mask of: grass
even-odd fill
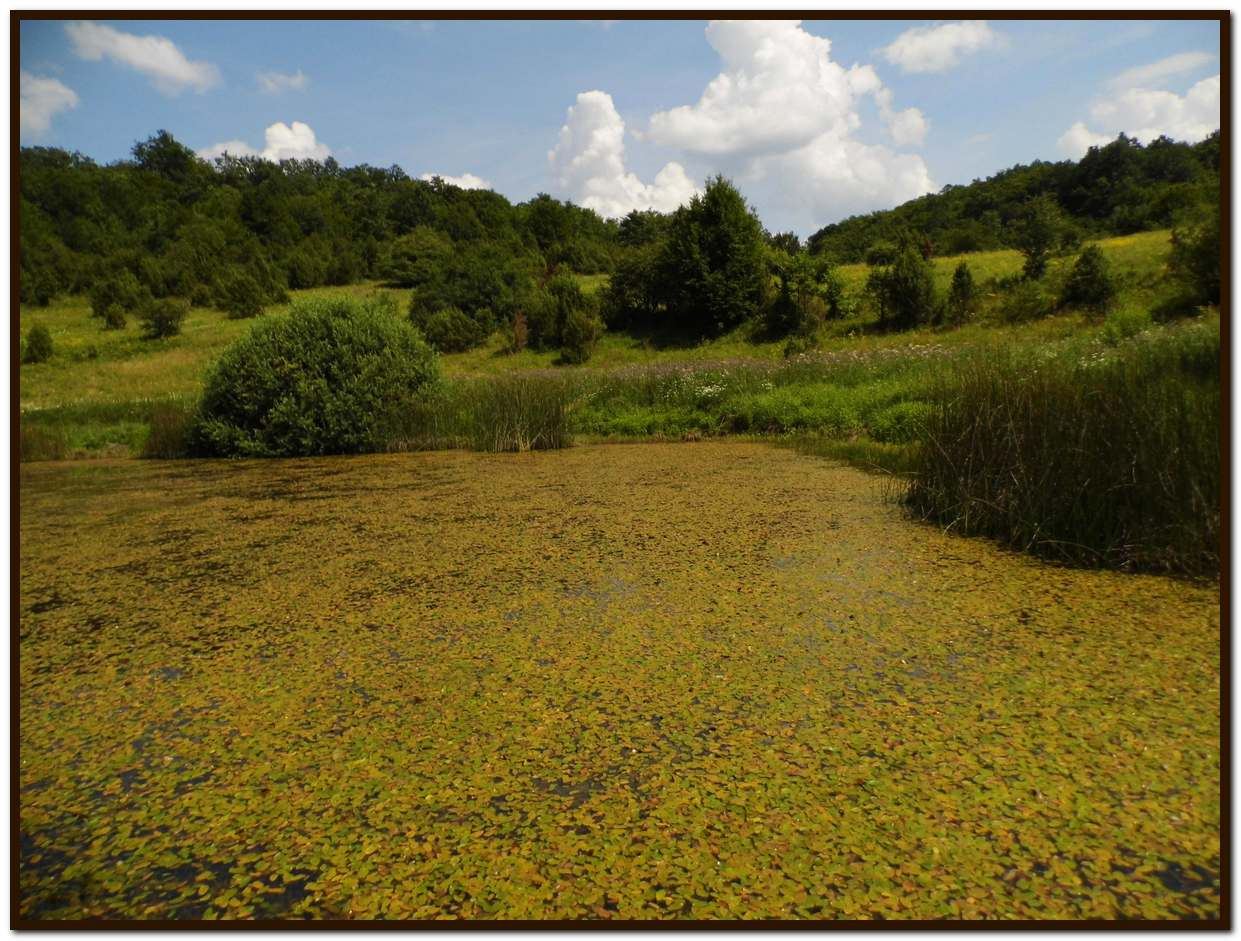
[[[1030,355],[1029,351],[995,349],[957,362],[936,391],[907,499],[914,511],[967,534],[991,535],[1016,548],[1063,561],[1137,569],[1216,575],[1220,556],[1220,338],[1217,324],[1200,322],[1144,332],[1127,340],[1071,345],[1050,356]]]
[[[474,441],[481,436],[468,430],[466,414],[483,415],[484,406],[450,402],[452,395],[486,396],[472,380],[523,374],[566,377],[574,407],[567,421],[568,435],[619,440],[703,434],[808,434],[841,438],[862,435],[883,443],[908,440],[928,395],[929,370],[918,362],[924,349],[951,356],[1002,341],[1023,347],[1054,347],[1082,336],[1102,333],[1113,343],[1147,328],[1169,233],[1153,232],[1100,242],[1125,287],[1120,311],[1102,325],[1072,311],[1025,324],[1002,324],[988,298],[977,320],[957,329],[922,328],[905,333],[877,333],[868,312],[825,325],[818,346],[803,366],[786,369],[783,341],[755,343],[748,327],[694,346],[663,337],[604,334],[588,364],[579,368],[555,367],[558,351],[507,353],[498,333],[476,350],[441,357],[452,413],[423,421],[418,435],[411,420],[397,422],[394,439]],[[136,329],[103,331],[83,298],[68,298],[45,308],[21,307],[21,330],[38,321],[50,328],[56,352],[47,364],[23,366],[19,374],[22,424],[63,442],[66,454],[141,454],[152,410],[169,403],[178,408],[198,397],[206,367],[253,324],[210,309],[193,309],[181,336],[159,341],[139,340]],[[935,259],[936,279],[944,290],[959,259],[968,260],[980,285],[1018,273],[1022,260],[1017,252],[1001,251]],[[368,284],[294,292],[297,297],[389,293],[403,311],[410,292]],[[523,447],[558,431],[533,432],[521,422],[510,428],[514,446]],[[867,267],[856,265],[840,269],[850,292],[862,290]],[[606,275],[578,276],[588,292],[602,290]],[[847,358],[856,356],[867,362],[861,377],[846,375]],[[1052,280],[1073,261],[1065,258],[1052,261]],[[719,395],[694,392],[724,381]],[[265,316],[285,316],[287,306],[269,308]],[[883,366],[874,357],[891,355],[894,360]]]

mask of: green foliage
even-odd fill
[[[1037,281],[1022,279],[1006,287],[1001,296],[999,309],[1002,319],[1009,323],[1023,323],[1045,318],[1056,311],[1056,298],[1044,285]]]
[[[1210,573],[1218,571],[1221,486],[1219,336],[1210,328],[1157,336],[1149,332],[1108,354],[1071,351],[1057,359],[1035,363],[996,351],[964,364],[938,391],[916,475],[907,498],[914,510],[966,533],[991,535],[1019,549],[1070,561],[1149,570]]]
[[[475,347],[485,339],[478,322],[472,319],[455,307],[447,307],[414,321],[414,325],[419,328],[430,345],[440,352],[449,353],[461,352]]]
[[[208,375],[195,430],[195,450],[207,455],[268,457],[362,452],[381,445],[380,429],[390,413],[405,406],[437,378],[435,355],[411,326],[377,303],[324,300],[296,302],[287,319],[261,321],[252,331],[229,347]]]
[[[1119,290],[1106,257],[1097,245],[1090,245],[1079,255],[1065,283],[1060,296],[1061,306],[1080,307],[1097,314],[1103,314],[1115,303]]]
[[[236,269],[222,278],[218,294],[220,306],[231,319],[246,319],[258,316],[263,312],[265,293],[255,277],[248,270]]]
[[[891,232],[904,228],[926,233],[941,254],[987,251],[1017,246],[1018,223],[1030,198],[1046,195],[1054,199],[1073,228],[1092,238],[1170,227],[1186,211],[1198,206],[1218,206],[1219,180],[1219,131],[1205,141],[1192,145],[1161,138],[1144,147],[1135,139],[1121,136],[1105,146],[1092,148],[1080,161],[1043,162],[1019,165],[965,186],[952,185],[889,210],[852,217],[820,229],[807,240],[812,253],[829,255],[842,263],[890,264],[893,256],[866,257],[871,248],[892,250]]]
[[[1183,296],[1189,301],[1198,305],[1220,304],[1221,278],[1220,272],[1221,244],[1220,238],[1221,216],[1218,205],[1210,205],[1194,219],[1173,229],[1171,254],[1168,263],[1169,275],[1181,288]]]
[[[190,309],[187,302],[175,298],[152,299],[139,307],[138,318],[143,328],[142,336],[147,339],[161,339],[178,335]]]
[[[655,325],[662,306],[659,266],[660,244],[646,243],[622,253],[610,278],[602,300],[602,312],[604,321],[610,330],[627,330]]]
[[[1036,280],[1043,277],[1052,254],[1062,241],[1065,229],[1065,220],[1054,197],[1049,194],[1043,194],[1029,201],[1024,207],[1016,227],[1014,242],[1016,247],[1024,256],[1023,274],[1027,279]]]
[[[954,271],[945,307],[947,319],[952,325],[960,325],[968,321],[978,307],[978,292],[968,263],[962,260]]]
[[[767,307],[764,318],[767,334],[773,337],[794,336],[813,338],[826,318],[839,316],[843,297],[843,286],[825,259],[802,252],[791,256],[778,251],[772,256],[771,266],[778,283],[776,294]]]
[[[866,290],[878,308],[880,326],[887,329],[905,330],[930,321],[936,311],[936,303],[932,264],[911,241],[901,247],[893,263],[887,267],[872,269],[866,284]]]
[[[701,336],[717,336],[757,314],[767,282],[763,253],[764,241],[761,223],[733,184],[719,175],[707,182],[706,191],[675,212],[659,263],[659,293],[670,321],[678,327]]]
[[[119,303],[112,303],[108,305],[103,314],[104,328],[108,330],[121,330],[126,328],[127,324],[127,318],[125,310]]]
[[[566,312],[561,328],[561,357],[564,362],[570,364],[581,364],[589,359],[603,330],[602,323],[594,311],[585,307],[573,307]]]
[[[135,311],[147,303],[151,296],[149,291],[129,270],[122,270],[112,275],[99,279],[92,287],[89,294],[92,316],[107,321],[109,309],[115,306],[121,310],[122,314]]]
[[[148,420],[148,431],[142,446],[141,456],[147,458],[171,459],[188,457],[191,452],[191,443],[196,413],[196,405],[189,403],[175,401],[155,403],[150,410]]]
[[[1117,346],[1122,342],[1147,330],[1152,326],[1153,320],[1150,312],[1141,308],[1121,308],[1109,312],[1099,334],[1101,341],[1110,346]]]
[[[48,361],[53,354],[53,341],[49,330],[44,325],[36,324],[28,330],[21,362],[28,364],[36,364]]]

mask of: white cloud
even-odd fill
[[[698,190],[679,163],[670,162],[658,172],[652,184],[645,184],[636,175],[624,170],[624,122],[615,107],[610,95],[601,91],[588,91],[579,94],[574,105],[569,108],[555,148],[547,154],[558,185],[578,203],[607,217],[620,217],[635,209],[673,210],[689,200]]]
[[[936,187],[922,158],[916,155],[896,153],[884,146],[864,144],[847,136],[826,133],[800,149],[764,161],[765,176],[791,181],[779,192],[787,208],[803,215],[809,209],[817,220],[814,225],[851,215],[893,206],[933,191]]]
[[[884,122],[897,146],[919,146],[923,144],[928,127],[928,121],[918,108],[911,108],[898,112],[891,108],[892,94],[888,88],[882,88],[875,92],[875,98],[879,107],[881,118]]]
[[[918,146],[924,142],[929,122],[918,108],[895,110],[892,95],[871,65],[859,64],[847,69],[830,59],[831,41],[806,32],[797,21],[730,21],[710,23],[705,35],[722,59],[723,71],[709,83],[697,103],[653,114],[646,140],[709,157],[717,169],[769,184],[799,215],[838,218],[845,213],[886,208],[935,189],[926,166],[920,155],[895,153],[886,146],[862,143],[857,136],[864,126],[860,108],[866,96],[873,97],[883,123],[896,148]]]
[[[52,118],[60,111],[75,108],[79,102],[77,94],[67,86],[55,79],[37,76],[22,69],[20,73],[19,102],[20,134],[40,135],[49,130]]]
[[[1001,44],[1002,38],[984,21],[977,20],[914,28],[903,33],[881,51],[887,62],[897,65],[907,72],[920,73],[941,72],[958,65],[963,55]]]
[[[156,35],[140,36],[122,32],[107,26],[91,22],[81,21],[66,24],[65,29],[78,57],[96,62],[106,57],[150,76],[161,93],[173,96],[188,87],[202,93],[220,82],[219,70],[211,63],[204,61],[190,61],[170,39]]]
[[[442,174],[424,173],[418,178],[428,182],[438,178],[444,182],[458,187],[462,189],[493,189],[490,182],[471,173],[466,172],[460,176],[453,176]]]
[[[260,90],[268,94],[278,94],[289,91],[302,91],[309,85],[309,78],[299,69],[296,73],[287,74],[276,72],[261,72],[256,75]]]
[[[653,114],[646,137],[655,142],[703,154],[741,156],[786,151],[803,145],[830,128],[860,123],[854,109],[856,97],[883,88],[873,70],[865,66],[847,70],[830,59],[831,40],[808,34],[797,21],[715,21],[706,28],[706,38],[722,59],[724,70],[708,84],[697,103]]]
[[[1098,134],[1089,130],[1083,122],[1077,121],[1059,138],[1058,144],[1062,153],[1079,159],[1093,146],[1103,146],[1111,142],[1114,138],[1104,134]]]
[[[265,129],[265,146],[261,151],[238,139],[215,144],[197,151],[199,156],[209,161],[226,153],[235,157],[255,156],[275,162],[287,159],[307,159],[322,161],[331,155],[331,150],[327,145],[316,140],[315,132],[306,123],[294,121],[290,126],[278,121]]]
[[[1153,63],[1124,71],[1110,80],[1109,87],[1121,89],[1140,88],[1152,88],[1166,78],[1206,66],[1214,62],[1218,56],[1204,52],[1187,52],[1170,56]]]
[[[1079,120],[1059,140],[1061,150],[1069,156],[1081,157],[1092,144],[1104,144],[1122,132],[1146,144],[1160,136],[1192,142],[1201,140],[1220,127],[1220,74],[1198,81],[1183,97],[1171,91],[1134,87],[1115,91],[1093,103],[1090,109],[1090,125],[1101,130],[1092,130]]]

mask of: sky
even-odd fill
[[[127,158],[134,144],[163,129],[207,158],[226,152],[401,167],[413,177],[438,175],[459,185],[492,188],[517,203],[544,192],[616,218],[635,208],[674,209],[719,172],[734,180],[770,230],[809,234],[826,224],[996,173],[1020,162],[1073,158],[1123,132],[1147,142],[1163,133],[1177,140],[1200,140],[1220,125],[1220,33],[1218,21],[1047,20],[491,21],[405,20],[379,21],[23,21],[20,26],[20,144],[63,147],[105,163]]]

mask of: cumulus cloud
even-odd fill
[[[786,151],[803,146],[827,130],[861,126],[856,107],[858,97],[883,91],[883,85],[871,66],[843,67],[830,59],[831,41],[806,32],[797,21],[715,21],[706,28],[706,39],[719,55],[725,69],[708,84],[698,102],[653,114],[646,137],[657,143],[709,155],[743,156]]]
[[[216,66],[206,61],[190,61],[170,39],[156,35],[140,36],[123,32],[98,23],[82,21],[67,23],[65,29],[78,56],[89,61],[98,61],[106,58],[144,73],[153,79],[156,88],[163,94],[174,95],[188,88],[201,93],[218,84],[221,76]]]
[[[20,134],[39,135],[48,131],[53,117],[61,111],[74,108],[79,104],[79,98],[73,90],[56,79],[37,76],[23,69],[20,73],[19,96],[19,112]]]
[[[881,51],[884,57],[890,63],[898,66],[906,72],[917,73],[941,72],[958,65],[964,55],[1001,44],[1001,37],[991,29],[985,21],[976,20],[909,29]]]
[[[259,72],[256,76],[260,90],[268,94],[278,94],[289,91],[302,91],[309,85],[309,78],[299,69],[296,73],[287,74],[276,72]]]
[[[453,176],[444,174],[424,173],[418,178],[430,182],[437,178],[448,184],[464,189],[492,189],[491,182],[468,172],[458,176]]]
[[[1059,146],[1066,155],[1080,158],[1091,145],[1106,143],[1122,133],[1147,143],[1163,135],[1177,140],[1199,141],[1220,127],[1220,74],[1196,82],[1183,96],[1167,90],[1133,87],[1112,90],[1107,96],[1097,99],[1090,108],[1090,126],[1081,121],[1076,122],[1059,138]]]
[[[307,159],[322,161],[332,154],[327,144],[317,141],[314,130],[302,122],[294,121],[290,126],[278,121],[265,129],[265,146],[261,151],[241,140],[236,139],[215,144],[197,151],[199,156],[209,161],[226,154],[236,157],[253,156],[276,162],[287,159]]]
[[[927,137],[928,121],[918,108],[895,109],[892,94],[871,65],[857,63],[848,69],[831,59],[831,41],[806,32],[797,21],[726,21],[709,24],[705,37],[722,59],[723,71],[709,83],[697,103],[653,114],[645,139],[710,158],[715,167],[775,186],[788,204],[803,214],[838,217],[844,211],[864,211],[890,206],[935,189],[922,156],[898,153],[884,145],[862,143],[857,136],[864,129],[860,105],[871,96],[895,148],[919,147]]]
[[[559,187],[581,205],[612,218],[622,216],[635,209],[673,210],[689,200],[697,190],[681,165],[671,161],[659,171],[651,184],[643,183],[635,174],[626,171],[624,161],[624,139],[625,125],[609,94],[598,90],[579,93],[574,105],[569,108],[555,148],[547,155]]]

